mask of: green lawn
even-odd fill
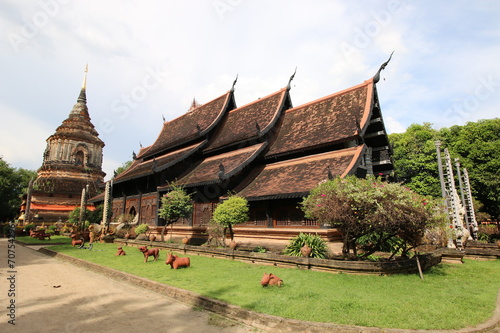
[[[71,244],[71,238],[66,236],[56,235],[52,235],[50,241],[49,239],[41,240],[28,236],[16,237],[15,239],[18,241],[28,244],[59,244],[63,243],[66,244]]]
[[[492,316],[500,286],[500,260],[490,261],[467,260],[461,265],[440,264],[425,274],[425,279],[421,280],[418,275],[375,276],[337,274],[248,264],[236,261],[195,256],[191,256],[191,268],[174,270],[165,264],[166,251],[161,250],[160,261],[143,263],[143,254],[135,247],[124,247],[127,256],[115,256],[117,245],[96,243],[92,251],[80,250],[67,245],[50,247],[54,250],[92,262],[173,286],[192,291],[211,298],[220,300],[262,313],[302,320],[374,327],[409,329],[455,329],[478,325]],[[263,288],[259,283],[263,273],[270,271],[284,280],[285,284],[282,288],[275,287]]]

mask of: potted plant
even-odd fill
[[[319,258],[325,258],[327,254],[327,247],[325,241],[318,235],[309,234],[305,233],[300,233],[300,234],[291,239],[289,244],[286,248],[284,252],[286,255],[295,256],[299,256]]]

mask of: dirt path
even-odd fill
[[[251,328],[245,327],[204,311],[198,311],[189,306],[162,295],[121,282],[119,282],[68,263],[46,256],[35,251],[16,244],[15,253],[10,252],[11,259],[15,261],[15,268],[10,270],[8,260],[9,252],[7,239],[0,239],[0,332],[47,333],[65,332],[69,333],[88,332],[117,332],[121,333],[134,332],[197,332],[216,333],[221,332],[234,333],[253,332]],[[15,325],[9,324],[9,320],[13,320],[15,315]]]

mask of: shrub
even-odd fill
[[[258,246],[254,248],[252,252],[262,253],[266,253],[267,251],[267,249],[266,248],[261,246]]]
[[[167,226],[175,222],[179,219],[184,217],[188,217],[191,213],[193,209],[193,203],[191,199],[191,194],[189,194],[181,187],[174,184],[170,184],[171,191],[164,195],[161,199],[161,205],[158,211],[158,215],[165,220],[165,224],[162,229],[161,236],[161,240],[164,241],[164,234]]]
[[[301,233],[290,240],[289,244],[284,251],[284,254],[292,256],[302,256],[301,249],[305,244],[311,248],[311,252],[310,257],[317,258],[325,258],[327,253],[327,247],[325,241],[322,240],[320,236],[311,234]]]
[[[248,212],[249,212],[248,202],[246,198],[234,195],[230,195],[228,199],[219,204],[214,211],[212,216],[213,220],[223,226],[229,230],[230,239],[233,240],[234,234],[232,228],[233,225],[247,222],[249,218]]]
[[[28,232],[33,229],[35,229],[36,225],[34,224],[27,224],[24,228],[25,231]]]
[[[141,224],[137,226],[134,230],[137,235],[139,235],[147,232],[149,228],[150,227],[146,224]]]
[[[403,256],[412,248],[420,245],[426,230],[445,223],[446,217],[439,201],[419,195],[398,183],[386,183],[372,176],[365,179],[361,179],[354,176],[349,176],[343,179],[339,177],[321,184],[316,188],[303,200],[301,204],[307,218],[315,219],[324,224],[337,227],[342,233],[344,245],[343,251],[344,255],[349,254],[351,249],[356,257],[356,242],[362,237],[368,235],[378,235],[377,245],[364,254],[367,256],[373,253],[376,247],[396,236],[402,240],[399,247]]]

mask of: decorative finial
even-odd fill
[[[258,136],[259,135],[261,131],[261,129],[257,121],[255,121],[256,132]]]
[[[78,96],[77,102],[80,102],[86,104],[86,85],[88,69],[88,65],[87,63],[84,72],[85,72],[83,81],[79,97]]]
[[[86,82],[88,70],[88,63],[87,63],[84,71],[85,75],[84,73],[84,77],[82,85],[82,89],[86,89]]]
[[[293,80],[297,70],[297,67],[296,67],[294,72],[291,76],[288,83],[287,88],[288,89],[292,88],[291,87],[291,81]]]
[[[385,68],[390,61],[394,52],[395,51],[393,51],[390,56],[388,60],[382,64],[376,74],[373,78],[374,83],[377,83],[380,79],[380,72],[385,69]]]
[[[196,101],[195,97],[193,97],[193,100],[189,109],[188,108],[188,112],[190,112],[194,110],[200,106],[202,105],[200,104]]]
[[[225,168],[222,162],[219,164],[219,168],[218,177],[221,179],[223,179],[223,177],[225,173]]]
[[[132,156],[133,160],[136,160],[137,159],[137,155],[136,155],[135,151],[133,151]]]
[[[235,85],[237,82],[238,78],[238,74],[237,73],[235,80],[234,79],[232,87],[230,91],[233,92],[234,92],[235,86]]]
[[[164,115],[162,113],[162,118],[164,123],[166,121]]]

